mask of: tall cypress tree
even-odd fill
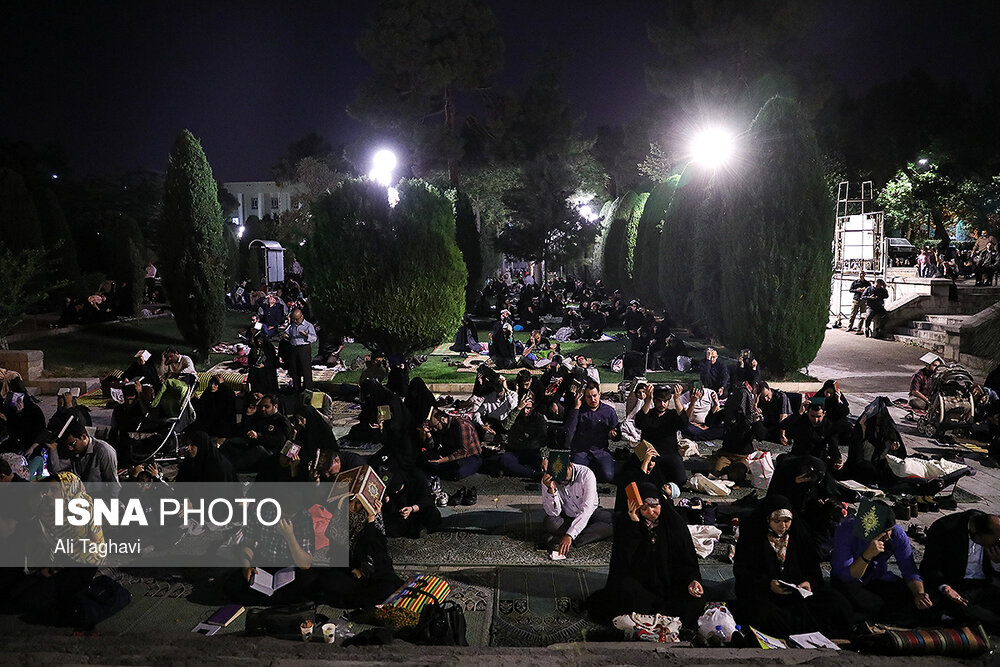
[[[660,234],[663,222],[676,189],[678,177],[672,176],[666,181],[655,186],[652,190],[643,208],[638,227],[634,255],[633,281],[635,288],[635,295],[647,305],[654,306],[662,305],[659,289],[659,266]]]
[[[223,220],[217,194],[217,185],[199,141],[190,131],[184,130],[178,136],[170,153],[165,184],[161,231],[161,265],[166,289],[178,327],[184,339],[201,359],[207,358],[209,348],[220,340],[225,314],[224,285],[226,254],[223,237]]]
[[[823,341],[829,306],[833,231],[832,208],[821,165],[820,154],[812,128],[793,100],[775,96],[762,107],[749,130],[750,153],[756,166],[739,181],[739,187],[726,197],[722,227],[726,231],[717,238],[722,280],[719,296],[722,318],[720,332],[723,340],[732,347],[749,347],[772,374],[784,374],[810,364]]]
[[[483,282],[483,265],[480,232],[477,226],[476,216],[468,195],[461,191],[457,191],[454,198],[456,229],[456,243],[462,254],[468,274],[468,281],[466,287],[466,297],[468,301],[474,299]]]
[[[694,301],[695,284],[703,278],[695,273],[695,266],[701,267],[704,263],[696,261],[694,237],[697,229],[704,223],[705,207],[709,195],[707,174],[689,166],[679,177],[675,192],[664,215],[659,241],[658,268],[660,300],[667,311],[676,320],[692,327],[697,317]]]

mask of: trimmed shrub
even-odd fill
[[[404,181],[398,187],[399,201],[394,208],[388,205],[385,188],[366,180],[347,180],[312,205],[315,224],[314,234],[303,250],[310,267],[312,302],[324,326],[350,335],[370,349],[405,354],[432,347],[453,336],[464,312],[467,272],[455,239],[455,221],[453,203],[439,191],[421,180]]]

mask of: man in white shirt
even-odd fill
[[[687,392],[681,396],[681,407],[686,410],[694,400],[694,409],[690,414],[689,422],[683,432],[685,437],[695,441],[702,441],[717,440],[723,437],[723,426],[720,411],[720,402],[716,390],[696,388],[691,392]]]
[[[1000,630],[1000,590],[997,586],[1000,581],[1000,516],[986,514],[977,510],[970,510],[943,517],[935,521],[928,530],[925,554],[919,571],[930,589],[935,588],[940,596],[941,605],[934,604],[950,617],[983,624],[992,634]]]
[[[588,466],[570,464],[567,482],[557,483],[548,472],[542,476],[542,491],[543,507],[546,514],[542,527],[549,538],[549,547],[563,556],[567,555],[571,545],[582,545],[608,538],[613,534],[613,516],[609,510],[599,507],[596,477]]]
[[[197,373],[192,358],[186,355],[181,355],[174,347],[168,347],[163,351],[158,371],[161,380],[165,380],[174,378],[179,379],[190,380],[196,377]]]
[[[507,388],[506,378],[500,376],[498,386],[484,397],[483,401],[473,414],[473,420],[481,429],[485,441],[492,442],[496,434],[502,429],[501,425],[518,403],[518,397],[517,392]]]

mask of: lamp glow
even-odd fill
[[[692,160],[710,168],[717,168],[725,164],[732,157],[734,150],[734,138],[731,133],[720,128],[710,128],[702,131],[695,136],[691,144],[691,152]]]
[[[584,205],[579,208],[579,212],[581,216],[589,220],[593,214],[593,209],[588,205]]]
[[[392,173],[397,165],[397,159],[393,152],[383,148],[375,153],[372,160],[372,168],[369,173],[369,177],[383,186],[388,187],[392,181]]]

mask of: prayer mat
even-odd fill
[[[525,504],[524,509],[510,509],[503,511],[488,507],[476,512],[460,512],[444,518],[442,530],[420,539],[395,538],[389,539],[390,555],[397,566],[423,564],[441,566],[535,566],[552,564],[548,550],[537,548],[542,539],[541,531],[542,511],[540,503],[533,506]],[[560,562],[569,567],[592,566],[605,566],[610,560],[611,540],[603,541],[573,548],[568,559]],[[475,514],[471,519],[465,515]]]
[[[497,605],[494,616],[491,646],[547,646],[557,643],[585,640],[587,633],[605,627],[590,620],[584,608],[584,601],[594,592],[603,588],[607,577],[605,570],[550,566],[531,568],[501,568],[499,574]]]
[[[97,408],[105,408],[109,400],[110,399],[102,395],[102,390],[99,388],[81,395],[76,399],[78,404],[92,409]]]
[[[450,349],[454,342],[446,342],[440,344],[431,351],[427,356],[451,356],[458,355],[458,353]]]

